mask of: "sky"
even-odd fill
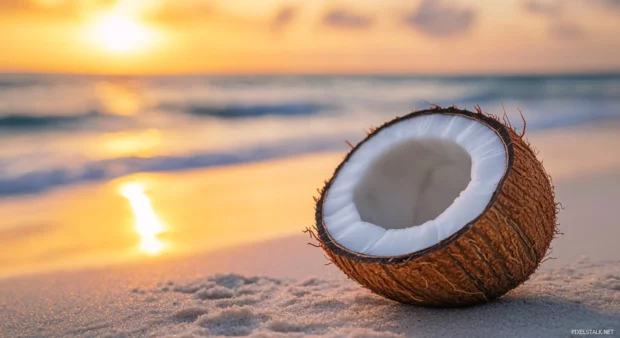
[[[282,74],[367,73],[406,74],[510,74],[620,72],[620,0],[479,0],[475,1],[455,0],[312,0],[34,0],[1,0],[0,9],[0,72],[32,72],[122,74]]]

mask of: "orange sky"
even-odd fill
[[[133,74],[174,73],[429,73],[452,74],[491,73],[536,73],[610,71],[620,71],[620,2],[613,0],[573,0],[569,1],[521,0],[418,0],[356,1],[250,0],[1,0],[0,5],[0,72],[55,72]]]

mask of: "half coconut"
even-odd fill
[[[378,294],[402,302],[433,306],[457,306],[484,302],[504,294],[526,280],[535,270],[545,255],[556,232],[556,208],[551,180],[531,148],[514,129],[494,116],[457,109],[439,107],[412,113],[389,122],[373,131],[349,153],[322,190],[316,209],[316,228],[320,244],[332,261],[351,278]]]

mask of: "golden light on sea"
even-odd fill
[[[156,255],[161,253],[164,248],[164,243],[157,237],[166,229],[155,212],[149,198],[145,193],[143,185],[136,183],[127,183],[122,186],[120,190],[121,195],[129,201],[135,220],[135,229],[140,236],[139,249],[143,252],[150,255]]]
[[[106,157],[135,156],[148,157],[154,154],[160,147],[162,143],[162,133],[156,129],[148,129],[141,131],[107,133],[102,135],[99,141],[102,155]]]

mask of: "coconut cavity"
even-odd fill
[[[323,201],[323,223],[332,240],[350,251],[366,255],[384,257],[406,255],[435,245],[458,231],[482,213],[488,204],[507,168],[507,159],[505,147],[497,133],[483,123],[465,116],[444,114],[428,114],[405,119],[381,129],[361,143],[342,165],[334,177]]]
[[[362,221],[374,224],[386,229],[401,229],[420,225],[439,216],[445,209],[449,207],[470,182],[471,172],[471,157],[463,148],[453,141],[438,139],[409,140],[397,145],[381,156],[368,168],[354,191],[354,202],[359,212]]]

